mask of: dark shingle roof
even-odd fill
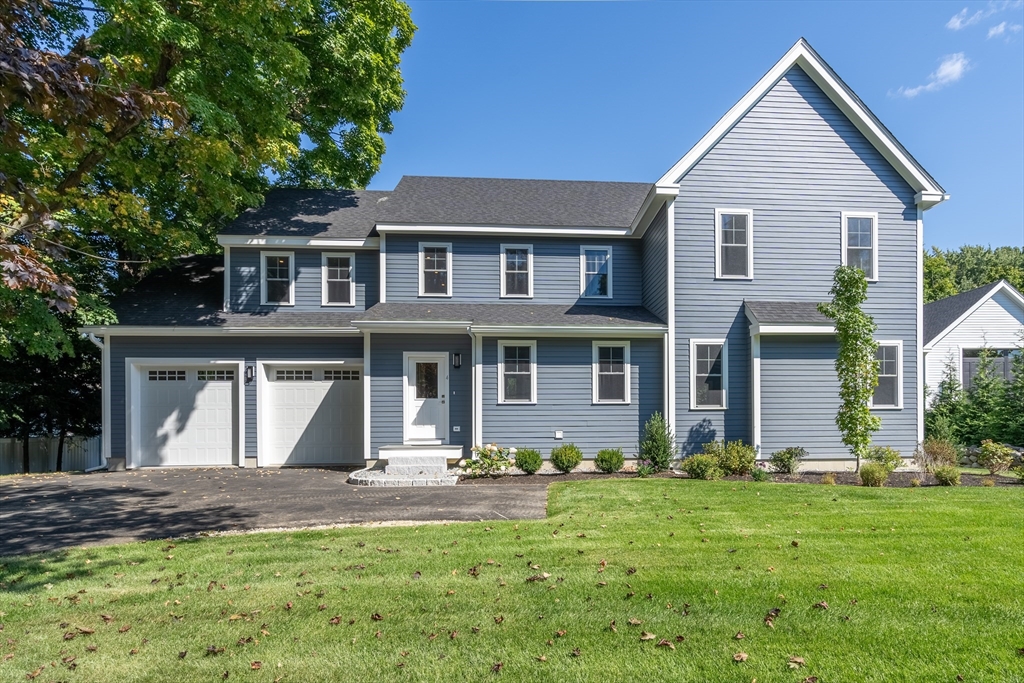
[[[574,227],[630,227],[653,184],[645,183],[409,176],[404,176],[382,207],[377,221],[384,223],[461,225],[496,225]]]
[[[378,209],[390,193],[382,191],[358,190],[314,190],[281,189],[268,192],[261,207],[247,210],[220,232],[226,235],[261,236],[269,235],[278,236],[336,238],[364,238],[373,232]]]
[[[971,290],[926,304],[923,308],[924,322],[924,345],[929,344],[951,324],[987,295],[1003,281],[999,280]]]
[[[416,321],[457,321],[480,325],[535,325],[539,326],[590,325],[613,325],[662,326],[662,321],[644,307],[636,306],[512,304],[395,303],[377,303],[357,318],[357,322]]]
[[[817,302],[769,301],[744,301],[745,305],[750,314],[761,324],[831,325],[832,321],[817,311]]]

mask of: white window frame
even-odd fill
[[[356,269],[356,260],[354,252],[321,252],[321,280],[322,306],[339,307],[351,307],[356,305],[356,281],[355,277]],[[351,284],[350,291],[350,300],[347,302],[328,302],[328,271],[327,258],[350,258],[350,267],[349,271]]]
[[[877,282],[879,279],[878,256],[878,246],[879,224],[877,212],[849,211],[841,211],[841,265],[847,265],[848,239],[848,218],[872,218],[872,276],[866,279],[870,282]]]
[[[533,298],[534,269],[533,248],[533,244],[500,244],[500,297],[505,298],[526,299]],[[506,270],[507,266],[506,257],[506,250],[514,249],[527,250],[528,254],[527,262],[528,272],[528,292],[526,295],[518,294],[508,294],[506,290],[507,285],[506,276]]]
[[[452,288],[453,254],[452,243],[448,242],[420,242],[418,248],[418,291],[420,297],[433,297],[448,298],[452,297]],[[424,286],[425,248],[447,248],[447,281],[446,285],[447,293],[425,293]]]
[[[873,392],[869,402],[869,408],[873,410],[902,410],[904,403],[904,394],[903,387],[904,383],[903,344],[903,340],[876,340],[877,346],[893,346],[897,347],[897,405],[892,406],[888,405],[875,406],[873,402]]]
[[[690,409],[696,411],[722,411],[728,409],[729,394],[728,381],[729,366],[728,339],[724,338],[704,339],[691,339],[689,347],[690,403]],[[722,357],[723,363],[722,372],[723,406],[698,406],[696,402],[696,348],[697,344],[720,344],[722,348]]]
[[[753,230],[754,214],[752,209],[716,208],[714,232],[715,236],[715,278],[733,280],[753,280],[753,255],[754,251],[753,236]],[[723,215],[745,215],[747,219],[747,275],[722,275],[721,253],[722,249],[722,231],[721,220]]]
[[[268,306],[294,306],[295,300],[295,253],[284,251],[260,251],[260,258],[261,305]],[[266,261],[267,257],[288,257],[289,261],[289,300],[286,302],[269,302],[267,299],[267,274]]]
[[[613,298],[613,268],[614,264],[613,247],[609,245],[581,245],[580,250],[580,298],[589,299],[609,299]],[[606,295],[586,296],[586,250],[594,251],[601,250],[606,251],[608,258],[608,286]]]
[[[497,401],[498,405],[537,405],[537,340],[498,340],[497,345],[497,366],[498,372]],[[506,346],[521,347],[525,346],[530,347],[531,398],[529,401],[515,400],[506,400],[504,394],[504,350]]]
[[[603,405],[628,405],[631,401],[631,376],[630,341],[601,340],[592,342],[592,403]],[[600,347],[621,347],[625,349],[623,355],[625,382],[625,397],[621,400],[600,400],[599,395],[599,351]]]

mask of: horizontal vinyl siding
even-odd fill
[[[379,280],[379,252],[371,250],[324,250],[330,253],[355,253],[356,303],[354,307],[322,307],[322,251],[313,249],[277,249],[270,247],[259,249],[232,247],[230,254],[231,278],[231,306],[233,311],[244,312],[273,309],[277,306],[261,306],[260,259],[261,251],[293,252],[295,261],[295,279],[294,306],[282,307],[294,311],[335,310],[341,312],[361,311],[378,302]]]
[[[111,457],[126,457],[126,358],[180,358],[245,359],[247,367],[255,367],[256,360],[349,359],[361,359],[363,355],[362,336],[320,337],[303,339],[269,338],[221,338],[181,337],[165,338],[117,336],[110,338],[111,420]],[[257,457],[256,425],[257,421],[256,381],[244,385],[245,397],[245,457]]]
[[[660,317],[663,321],[667,321],[668,314],[667,285],[667,208],[663,206],[642,237],[642,303],[649,310]]]
[[[566,304],[583,303],[587,304],[640,305],[642,301],[641,268],[641,249],[639,240],[589,240],[521,237],[470,237],[454,238],[388,234],[386,255],[387,297],[388,302],[418,301],[463,303]],[[501,244],[533,244],[533,299],[500,298],[500,248]],[[419,246],[421,242],[452,243],[452,297],[419,297]],[[612,299],[580,299],[580,247],[584,245],[612,246]]]
[[[404,394],[404,379],[403,352],[449,352],[449,445],[462,445],[467,456],[472,445],[472,349],[469,335],[448,335],[432,334],[412,335],[373,333],[370,338],[371,425],[371,458],[377,458],[381,446],[402,445],[404,436],[403,408]],[[457,369],[451,366],[452,353],[462,353],[462,367]],[[461,428],[458,433],[451,430],[456,426]]]
[[[592,368],[592,339],[537,338],[537,405],[498,405],[497,339],[487,337],[483,342],[483,440],[507,446],[537,449],[546,459],[554,446],[571,442],[581,448],[586,459],[594,458],[599,450],[605,448],[621,448],[627,457],[635,455],[643,425],[653,412],[662,410],[663,384],[662,340],[658,339],[630,339],[630,404],[593,405]],[[554,439],[555,430],[563,431],[563,440]]]
[[[912,450],[917,436],[917,242],[914,191],[798,66],[793,68],[681,179],[679,196],[675,199],[677,363],[677,436],[685,452],[698,449],[702,442],[715,438],[752,440],[749,327],[743,311],[743,300],[828,301],[833,272],[841,258],[841,211],[877,211],[879,215],[879,282],[871,283],[865,309],[879,325],[875,338],[904,341],[904,410],[886,414],[885,421],[894,445]],[[722,412],[690,411],[689,339],[729,337],[729,410]],[[715,280],[715,208],[752,209],[753,281]],[[831,417],[821,425],[805,423],[792,438],[813,440],[817,431],[830,429]],[[762,377],[762,395],[768,382]]]

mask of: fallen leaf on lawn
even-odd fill
[[[642,624],[642,620],[640,620],[636,618],[631,618],[628,620],[628,624],[632,626],[638,626]]]
[[[40,667],[32,672],[26,674],[26,678],[29,680],[32,680],[39,676],[43,671],[45,667]]]
[[[222,675],[221,677],[225,680],[228,679],[229,675],[229,671],[225,670]]]
[[[653,640],[656,638],[655,634],[648,632],[644,631],[641,633],[640,640],[645,641]]]
[[[253,670],[260,670],[262,667],[262,662],[260,661],[255,661],[251,662],[250,667]]]
[[[499,615],[494,617],[494,621],[496,624],[500,624],[505,620],[504,616]]]
[[[617,634],[616,621],[614,620],[610,623],[609,627],[612,632],[616,632]]]
[[[828,605],[826,601],[822,601],[812,606],[817,609],[826,610],[828,609]]]
[[[131,629],[131,625],[122,625],[118,630],[119,633],[125,633]]]
[[[383,635],[381,631],[379,630],[374,634],[377,639],[382,639],[383,637]]]
[[[206,649],[206,655],[216,655],[221,654],[225,651],[225,647],[218,647],[214,645],[209,645]]]
[[[543,581],[547,580],[550,576],[550,574],[546,572],[531,576],[526,579],[527,582],[534,582]]]
[[[737,640],[740,640],[745,638],[745,634],[741,631],[742,632],[737,632],[737,634],[733,637]]]
[[[131,655],[136,655],[139,653],[139,649],[138,648],[134,648],[129,651],[130,656]]]
[[[471,632],[475,634],[480,632],[481,630],[481,628],[476,626],[472,626],[474,627],[471,627]]]
[[[1,659],[0,657],[0,661],[8,661],[11,659],[13,659],[14,655],[13,653],[7,653],[9,654],[5,654]]]
[[[666,647],[672,650],[675,650],[675,646],[667,639],[662,639],[655,645],[658,647]]]
[[[581,651],[579,647],[575,647],[570,654],[574,657],[580,657],[581,655]]]
[[[322,611],[327,609],[327,605],[325,604],[321,604],[319,605],[318,606],[318,611]]]
[[[602,581],[597,583],[597,587],[605,587],[607,586],[607,582]]]
[[[412,574],[412,578],[413,580],[417,580],[421,578],[421,572],[417,571]]]
[[[84,627],[76,627],[79,633],[85,635],[90,635],[95,633],[95,630],[90,628]]]
[[[800,668],[806,664],[804,658],[795,656],[791,656],[788,661],[789,668],[794,669]]]
[[[819,677],[811,675],[813,676],[808,676],[803,679],[801,683],[818,683],[818,678]]]
[[[78,634],[75,632],[67,632],[63,634],[63,639],[66,641],[74,639]]]
[[[180,651],[178,654],[179,659],[184,659],[187,655],[187,651]]]
[[[547,660],[546,656],[542,655],[537,657],[536,656],[536,660],[540,662],[546,662]]]
[[[293,607],[293,603],[290,601],[286,603],[285,608],[287,610],[291,610]]]
[[[104,622],[105,623],[110,623],[114,618],[113,616],[106,614],[101,614],[100,617]]]
[[[778,617],[781,612],[780,608],[774,608],[769,610],[764,618],[764,622],[767,627],[774,628],[774,620]]]
[[[683,642],[685,641],[685,637],[681,635],[677,635],[675,638],[676,642]]]
[[[90,652],[94,652],[97,651],[98,647],[97,645],[91,644],[86,646],[86,650]]]
[[[557,637],[563,637],[567,634],[567,630],[560,630],[555,633],[556,638]]]
[[[371,619],[374,621],[381,621],[385,618],[384,617],[378,613],[375,613],[371,615]]]
[[[492,672],[496,673],[500,672],[503,667],[503,662],[499,661],[494,664],[491,668]]]
[[[244,618],[244,615],[238,614],[233,614],[229,617],[229,621],[235,621],[240,620]]]
[[[799,545],[799,541],[795,540],[791,541],[791,546],[794,547],[798,547]]]
[[[820,589],[818,590],[826,590],[828,589],[828,585],[826,584],[820,584],[818,588]]]
[[[458,630],[454,630],[450,632],[449,637],[452,640],[456,639],[458,634]]]
[[[748,657],[747,653],[743,652],[739,652],[733,655],[733,660],[737,662],[743,662],[747,661]]]

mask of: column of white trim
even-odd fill
[[[474,409],[473,420],[473,446],[483,444],[483,423],[482,419],[483,409],[482,382],[482,338],[477,335],[473,335],[473,405]]]
[[[916,266],[917,270],[915,346],[917,364],[916,373],[916,388],[917,392],[915,401],[917,422],[917,439],[920,444],[924,439],[924,381],[923,324],[923,211],[918,207],[916,224],[917,236],[916,244],[917,248]],[[904,383],[902,375],[899,382]]]
[[[364,460],[370,460],[372,455],[371,442],[371,332],[364,332],[363,373],[363,389],[364,413],[363,420]]]
[[[111,353],[112,335],[105,335],[101,356],[101,371],[102,375],[101,384],[102,407],[101,424],[101,451],[102,465],[106,466],[111,455],[112,440],[111,423]]]
[[[386,303],[386,234],[382,233],[379,239],[379,303]]]
[[[676,362],[675,287],[675,210],[673,197],[667,204],[666,216],[667,224],[666,228],[667,258],[668,263],[667,274],[667,321],[668,330],[666,335],[667,355],[665,373],[667,385],[667,391],[666,420],[670,429],[675,431],[676,421]]]
[[[230,246],[224,246],[224,264],[223,287],[223,312],[230,312],[230,275],[231,271],[230,252]]]
[[[761,443],[761,334],[751,334],[751,370],[752,402],[752,443],[755,449],[760,449]]]

